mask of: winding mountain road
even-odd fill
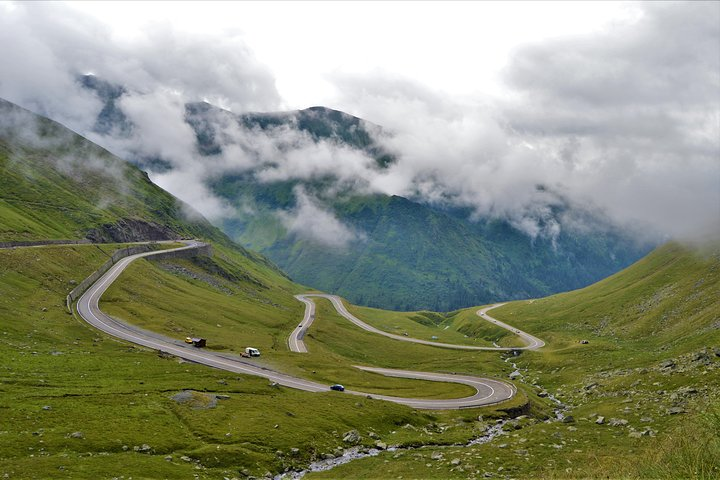
[[[305,315],[302,323],[291,333],[288,342],[291,351],[299,353],[307,353],[307,349],[302,339],[315,317],[315,304],[309,297],[328,299],[339,314],[363,330],[397,340],[451,349],[466,350],[491,351],[536,350],[544,346],[545,342],[538,338],[487,315],[487,311],[506,304],[500,303],[478,310],[476,314],[485,320],[518,335],[527,345],[522,347],[485,347],[444,343],[425,340],[389,333],[374,327],[360,320],[348,311],[340,297],[327,294],[302,294],[294,297],[306,305]]]
[[[184,359],[227,371],[263,377],[280,385],[311,392],[329,392],[328,385],[290,376],[266,367],[256,360],[250,361],[234,355],[198,349],[181,341],[136,327],[113,318],[100,310],[99,301],[102,295],[127,267],[135,260],[174,250],[187,250],[205,245],[198,242],[189,242],[186,246],[175,249],[142,253],[126,257],[119,261],[90,287],[78,300],[76,306],[78,314],[90,325],[112,336],[143,346],[172,354]],[[502,381],[470,376],[399,370],[361,366],[355,368],[387,376],[464,384],[476,389],[476,394],[464,398],[431,400],[378,395],[346,389],[347,394],[364,396],[405,405],[415,408],[439,410],[481,407],[502,402],[513,397],[517,391],[512,384]],[[331,300],[340,314],[365,330],[406,341],[412,341],[450,348],[462,347],[401,337],[377,330],[354,317],[347,311],[339,298],[331,295],[298,295],[297,299],[307,304],[303,321],[292,333],[288,342],[293,352],[308,352],[302,339],[315,317],[315,303],[306,297],[313,296],[322,296]],[[499,321],[500,326],[515,330]],[[534,348],[538,348],[543,341],[539,341]],[[476,347],[471,349],[494,349]]]

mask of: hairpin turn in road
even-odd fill
[[[136,327],[111,317],[100,310],[99,301],[102,295],[127,267],[135,260],[170,251],[164,250],[138,254],[123,258],[94,283],[79,299],[76,305],[78,314],[90,325],[112,336],[143,346],[172,354],[190,361],[237,373],[259,376],[285,386],[311,392],[328,392],[330,386],[277,372],[255,361],[251,362],[230,354],[200,350],[181,341]],[[346,394],[359,395],[401,404],[420,409],[452,409],[480,407],[500,403],[513,397],[517,391],[512,384],[498,380],[471,376],[399,370],[362,366],[355,367],[366,371],[394,377],[465,384],[475,389],[475,394],[465,398],[435,400],[395,397],[350,390],[345,390]],[[308,352],[302,339],[315,317],[314,302],[306,297],[313,296],[322,296],[329,299],[341,315],[365,330],[400,340],[451,348],[493,350],[498,348],[474,347],[438,343],[402,337],[378,330],[352,316],[338,297],[330,295],[313,295],[298,295],[297,298],[306,305],[304,319],[292,333],[288,343],[293,352]],[[528,342],[528,346],[521,348],[536,349],[545,344],[539,339],[493,319],[484,313],[495,306],[478,311],[478,315],[518,334]],[[191,241],[184,246],[173,250],[190,250],[204,246],[201,242]]]

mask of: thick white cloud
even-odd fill
[[[166,24],[155,24],[142,35],[127,40],[113,36],[111,27],[60,4],[20,4],[0,5],[0,44],[7,47],[0,49],[0,96],[58,121],[127,159],[136,156],[157,157],[172,164],[176,172],[153,177],[165,188],[212,219],[227,212],[219,199],[213,197],[204,185],[208,171],[197,165],[201,161],[194,149],[194,133],[184,122],[184,103],[205,98],[225,107],[240,110],[275,110],[280,101],[271,75],[236,36],[179,33]],[[103,104],[92,92],[81,87],[77,76],[91,72],[104,80],[124,87],[129,92],[120,102],[121,108],[135,127],[130,136],[99,135],[91,131]]]
[[[66,18],[60,23],[57,9],[38,10],[33,15],[21,4],[11,10],[8,5],[0,5],[0,55],[0,96],[22,106],[60,121],[67,126],[77,131],[88,131],[101,108],[101,104],[90,92],[84,91],[76,81],[79,65],[69,65],[66,57],[58,54],[58,50],[72,50],[75,55],[82,54],[81,45],[93,41],[104,42],[104,35],[85,17]],[[74,45],[69,45],[65,35],[75,36]]]
[[[540,148],[546,156],[559,156],[567,165],[563,183],[572,196],[585,195],[604,207],[613,218],[628,222],[643,221],[666,234],[678,236],[720,228],[720,5],[711,2],[643,4],[643,14],[636,23],[619,27],[602,34],[557,39],[521,48],[514,55],[505,73],[508,83],[516,89],[517,97],[505,106],[505,116],[516,133]]]
[[[179,32],[166,23],[149,24],[142,35],[129,38],[114,36],[111,25],[99,23],[91,17],[59,4],[20,3],[0,6],[0,38],[7,47],[0,51],[3,68],[0,91],[6,99],[20,103],[36,102],[52,115],[64,117],[81,110],[80,97],[92,100],[92,94],[82,89],[75,80],[78,74],[93,73],[105,80],[142,93],[149,93],[158,90],[172,90],[190,100],[205,99],[223,107],[238,110],[270,110],[278,108],[280,101],[272,75],[253,55],[239,36],[221,32],[210,34]]]
[[[216,113],[217,139],[223,146],[221,155],[202,157],[195,149],[193,133],[184,120],[184,103],[204,99],[236,111],[271,111],[283,105],[271,75],[237,35],[178,32],[164,23],[128,39],[114,36],[111,28],[61,6],[20,4],[0,14],[0,42],[14,47],[0,50],[0,96],[55,118],[121,155],[155,157],[169,163],[174,171],[152,175],[161,185],[212,218],[229,214],[226,206],[207,191],[206,181],[228,172],[251,172],[259,182],[336,178],[317,199],[298,190],[296,210],[284,217],[287,226],[299,233],[308,222],[292,220],[317,214],[336,238],[348,238],[322,203],[322,198],[348,192],[397,194],[426,201],[472,208],[476,215],[503,216],[530,235],[556,236],[560,228],[580,224],[577,218],[552,218],[550,206],[560,201],[605,212],[611,221],[643,227],[653,234],[680,236],[718,228],[720,214],[720,11],[716,3],[638,4],[634,10],[637,14],[600,32],[544,40],[518,47],[509,59],[503,75],[505,96],[499,98],[453,95],[391,71],[375,70],[362,74],[335,74],[325,77],[339,93],[332,105],[382,125],[393,135],[378,135],[376,139],[395,154],[398,162],[381,171],[367,155],[327,141],[318,142],[287,126],[262,132],[243,129],[228,114]],[[135,127],[128,136],[95,135],[90,131],[101,106],[95,97],[76,83],[77,74],[91,72],[128,90],[119,104]]]
[[[512,95],[499,99],[459,98],[422,88],[419,83],[379,73],[359,77],[336,75],[333,79],[341,95],[336,102],[397,132],[387,143],[401,158],[386,176],[375,179],[374,185],[384,191],[470,206],[480,214],[505,215],[530,234],[540,230],[547,194],[534,188],[544,185],[576,204],[603,209],[612,220],[656,234],[679,237],[720,229],[720,9],[716,3],[641,4],[642,14],[632,23],[621,23],[600,33],[558,38],[517,48],[503,74]]]
[[[164,173],[155,173],[150,176],[151,180],[162,188],[172,193],[203,215],[212,220],[229,217],[234,211],[222,200],[212,194],[202,181],[197,181],[205,175],[201,168],[186,167],[172,170]],[[196,215],[195,211],[189,210],[185,214],[191,218]]]
[[[330,211],[322,206],[319,202],[308,195],[301,187],[297,187],[294,192],[297,201],[295,207],[289,211],[279,211],[278,215],[285,227],[292,233],[299,237],[328,247],[341,249],[347,246],[350,242],[364,239],[363,234],[355,231],[343,223]]]

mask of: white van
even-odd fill
[[[250,347],[248,347],[245,349],[245,353],[252,357],[258,357],[260,356],[260,352],[258,349]]]

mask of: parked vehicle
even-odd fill
[[[250,347],[248,347],[245,349],[245,353],[250,356],[253,357],[258,357],[260,356],[260,352],[258,349]]]
[[[330,386],[330,389],[335,391],[339,391],[341,392],[345,390],[345,388],[343,385],[339,384],[335,384]]]
[[[206,346],[206,339],[202,338],[200,338],[186,337],[185,342],[186,343],[191,344],[197,348],[201,348]]]

